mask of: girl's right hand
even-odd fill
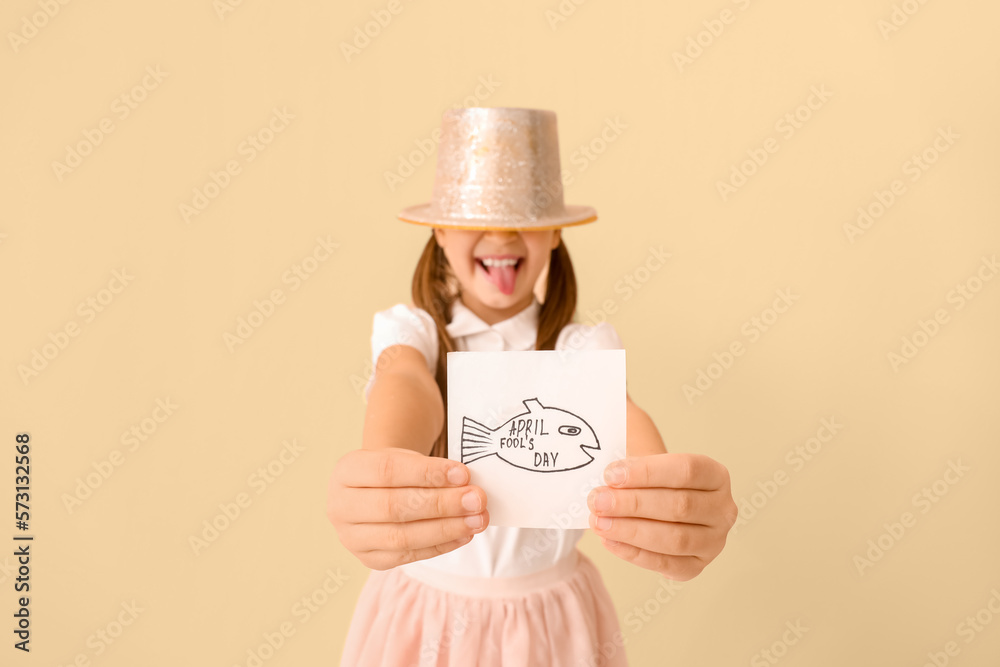
[[[328,515],[343,545],[371,569],[383,570],[414,561],[430,558],[453,550],[467,543],[489,523],[485,492],[479,487],[467,484],[470,478],[468,468],[460,462],[426,455],[406,448],[386,448],[377,450],[360,449],[349,452],[337,462],[328,487]]]

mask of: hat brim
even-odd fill
[[[596,211],[592,207],[583,205],[564,205],[565,215],[539,218],[532,222],[511,221],[505,225],[502,221],[486,220],[479,222],[474,219],[443,219],[432,214],[430,203],[404,208],[396,217],[408,223],[440,228],[469,230],[498,231],[514,230],[519,231],[542,231],[584,224],[595,221],[597,217]]]

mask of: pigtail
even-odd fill
[[[447,353],[457,348],[446,329],[450,316],[451,305],[459,294],[459,285],[451,271],[443,251],[432,232],[415,268],[412,284],[412,298],[414,305],[430,314],[435,322],[438,335],[438,358],[435,378],[441,393],[446,417],[447,413]],[[571,322],[575,311],[577,296],[576,278],[568,251],[561,238],[558,246],[551,251],[544,295],[539,314],[536,350],[553,350],[562,328]],[[442,429],[429,454],[447,459],[447,418]]]
[[[536,346],[536,350],[553,350],[561,330],[571,322],[576,308],[577,290],[575,275],[568,250],[564,244],[560,235],[559,245],[551,251],[544,297],[540,310]]]
[[[435,378],[441,392],[445,417],[447,414],[447,352],[455,350],[455,344],[445,328],[449,321],[451,304],[457,296],[456,281],[451,272],[443,250],[437,243],[433,231],[419,259],[413,276],[412,287],[412,298],[414,305],[430,314],[436,324],[438,344],[438,357]],[[430,455],[447,458],[447,418],[445,420],[442,430],[430,451]]]

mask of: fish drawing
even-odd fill
[[[543,406],[536,397],[522,401],[527,411],[513,417],[499,427],[492,429],[468,417],[463,417],[461,443],[462,463],[469,463],[494,454],[500,459],[513,466],[534,472],[558,472],[576,469],[588,464],[595,459],[587,450],[599,450],[600,446],[596,435],[588,423],[580,417],[566,410]]]

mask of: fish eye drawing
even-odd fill
[[[467,464],[492,455],[515,467],[534,472],[560,472],[577,469],[589,464],[595,459],[588,450],[600,450],[598,438],[589,424],[581,417],[565,409],[543,406],[536,397],[522,401],[527,411],[516,415],[496,428],[491,428],[467,416],[463,416],[461,444],[462,463]]]

